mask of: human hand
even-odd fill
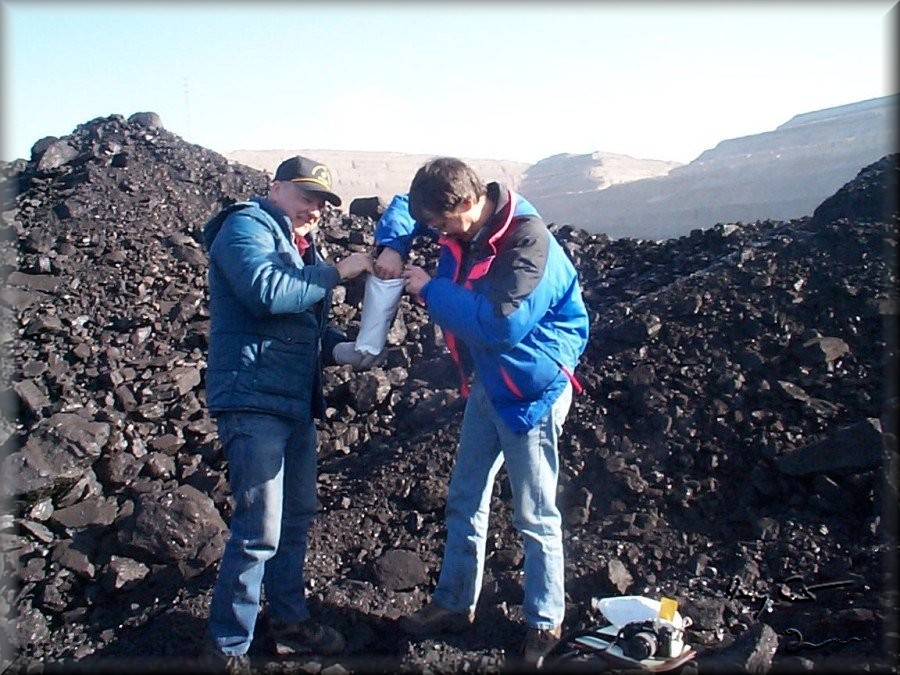
[[[404,282],[404,287],[407,292],[413,295],[419,295],[422,289],[431,279],[430,275],[421,267],[414,265],[406,265],[402,274]]]
[[[335,266],[339,272],[341,279],[351,279],[364,272],[374,273],[371,255],[363,252],[355,252],[337,262]]]
[[[376,275],[382,279],[390,279],[399,278],[403,270],[403,261],[399,252],[387,246],[385,246],[375,261],[374,268]]]

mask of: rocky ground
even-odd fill
[[[575,399],[560,448],[567,571],[567,630],[602,625],[591,599],[629,595],[675,598],[692,623],[686,639],[698,652],[684,670],[709,672],[898,672],[897,579],[897,155],[866,168],[810,217],[792,221],[722,224],[668,241],[615,240],[557,224],[552,227],[579,269],[593,321],[591,341],[578,375],[586,390]],[[231,507],[223,460],[204,403],[203,377],[208,320],[201,226],[220,206],[265,188],[267,176],[169,134],[152,114],[92,119],[64,138],[39,140],[31,158],[2,166],[5,184],[0,222],[3,492],[8,508],[1,517],[0,672],[189,671],[199,644]],[[344,631],[350,644],[339,658],[275,661],[254,643],[253,664],[258,672],[501,672],[521,640],[521,548],[508,510],[508,488],[501,472],[494,498],[484,586],[474,629],[468,634],[412,640],[399,632],[395,619],[425,603],[439,573],[443,539],[443,504],[463,405],[439,332],[419,305],[404,299],[390,335],[390,355],[383,367],[357,375],[344,366],[327,369],[329,418],[321,424],[320,513],[312,533],[307,571],[314,610]],[[321,229],[331,256],[371,248],[373,221],[333,211]],[[362,283],[352,282],[339,294],[333,317],[353,335],[360,315]],[[419,263],[432,264],[432,248],[417,252]]]

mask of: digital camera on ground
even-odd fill
[[[673,656],[673,628],[648,619],[647,621],[632,622],[625,625],[619,631],[617,642],[622,652],[626,657],[636,660],[642,660],[655,657],[666,658]]]

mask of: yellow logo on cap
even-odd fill
[[[290,181],[296,184],[311,183],[319,185],[327,190],[331,190],[331,177],[327,168],[322,165],[316,165],[311,171],[311,177],[305,178],[295,178]]]
[[[330,173],[326,167],[322,165],[317,165],[312,169],[311,173],[313,177],[317,179],[327,187],[330,187],[331,183],[331,178]]]

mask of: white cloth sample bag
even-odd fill
[[[355,345],[356,351],[373,355],[380,354],[385,346],[388,332],[396,314],[404,287],[404,282],[403,278],[389,279],[382,279],[370,273],[366,281],[362,311],[359,330]]]

